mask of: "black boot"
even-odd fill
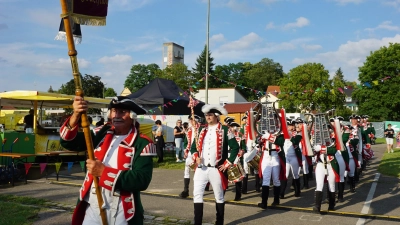
[[[295,180],[296,179],[292,178],[292,183],[290,187],[290,192],[297,190],[295,188]]]
[[[320,191],[315,191],[315,204],[313,208],[313,211],[319,213],[321,208],[322,196],[322,192]]]
[[[303,174],[303,180],[304,186],[303,184],[303,189],[309,189],[309,184],[308,180],[309,182],[309,178],[308,174]]]
[[[210,191],[210,188],[209,190],[210,183],[208,182],[205,188],[205,191]]]
[[[263,209],[267,209],[267,203],[269,195],[269,186],[262,186],[262,199],[261,203],[258,203],[258,207],[262,208]]]
[[[256,174],[255,177],[255,186],[256,192],[261,192],[260,178],[258,174]]]
[[[254,170],[251,166],[249,169],[250,169],[250,175],[254,176],[255,175]]]
[[[359,181],[359,177],[360,169],[358,168],[357,167],[354,175],[354,179],[356,183],[357,182]]]
[[[328,198],[329,200],[329,205],[328,210],[334,210],[335,204],[335,192],[329,192]]]
[[[242,181],[237,182],[235,183],[235,187],[236,191],[234,201],[239,201],[241,200],[242,192]]]
[[[330,194],[328,183],[325,184],[327,185],[324,185],[326,189],[326,196],[324,200],[323,199],[323,204],[328,204],[329,202],[329,192]]]
[[[279,199],[280,191],[281,187],[279,186],[274,186],[274,200],[272,204],[270,205],[275,206],[280,204],[280,197]]]
[[[184,189],[180,194],[179,196],[182,198],[187,198],[189,195],[189,188],[190,178],[184,178]]]
[[[311,180],[313,179],[313,173],[314,169],[313,171],[313,165],[309,165],[308,169],[309,171],[308,175],[308,179]]]
[[[242,184],[242,194],[247,194],[247,189],[248,179],[248,175],[247,173],[243,179]]]
[[[200,225],[202,224],[203,212],[203,205],[205,204],[201,203],[194,203],[194,225]]]
[[[343,202],[343,197],[345,184],[344,182],[340,182],[339,184],[338,182],[338,202]]]
[[[296,179],[294,179],[295,192],[294,196],[296,197],[300,197],[301,192],[300,189],[300,178]]]
[[[281,184],[280,195],[280,199],[284,199],[285,191],[287,184],[287,180],[281,180]]]
[[[216,220],[215,225],[223,225],[224,223],[224,217],[225,203],[216,203]]]
[[[349,177],[350,185],[350,192],[352,193],[356,192],[355,185],[355,177]]]

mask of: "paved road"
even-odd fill
[[[225,223],[230,224],[319,224],[355,224],[359,225],[366,224],[372,225],[391,224],[398,224],[400,220],[400,202],[399,193],[400,187],[398,178],[384,176],[377,174],[377,168],[385,148],[385,144],[374,145],[375,157],[367,168],[357,186],[357,192],[353,194],[348,192],[350,187],[346,186],[344,198],[345,202],[337,203],[335,212],[326,212],[328,205],[324,204],[321,209],[326,211],[321,215],[312,213],[311,209],[314,201],[314,188],[303,190],[300,198],[295,198],[288,187],[286,199],[281,200],[281,206],[273,209],[262,210],[254,206],[260,201],[260,194],[254,191],[254,177],[249,180],[249,193],[243,196],[241,202],[233,202],[234,194],[234,186],[230,184],[225,197],[227,202],[226,206]],[[61,212],[48,210],[41,212],[39,221],[34,224],[70,224],[71,210],[67,210],[76,203],[78,190],[84,175],[80,170],[79,165],[75,165],[69,174],[65,167],[60,173],[59,183],[55,182],[53,173],[47,181],[45,178],[29,181],[27,185],[19,183],[14,187],[7,185],[0,186],[0,192],[5,193],[33,197],[44,198],[54,202],[61,203],[60,208],[68,211]],[[165,218],[170,217],[189,221],[193,220],[193,204],[192,199],[179,199],[178,194],[183,190],[183,171],[174,170],[154,169],[153,179],[148,189],[141,197],[147,214]],[[213,203],[213,191],[205,193],[208,200],[204,207],[204,222],[212,223],[215,219],[215,203]],[[311,181],[309,186],[314,187],[316,182]],[[149,224],[162,223],[151,220]],[[267,203],[272,203],[272,195]],[[369,214],[367,218],[360,214]],[[190,191],[193,190],[191,181]]]

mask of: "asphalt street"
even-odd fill
[[[378,173],[377,168],[386,146],[382,144],[372,146],[375,152],[375,156],[356,185],[357,193],[350,193],[348,184],[345,189],[344,202],[336,204],[335,211],[327,211],[328,205],[322,204],[322,214],[316,214],[311,211],[314,201],[314,193],[315,181],[310,181],[310,188],[302,190],[301,197],[295,198],[289,187],[289,182],[285,198],[281,200],[281,206],[264,210],[255,206],[261,201],[260,193],[255,192],[254,177],[250,177],[248,194],[242,196],[242,201],[234,202],[234,185],[230,184],[225,196],[226,203],[225,216],[225,224],[311,224],[354,224],[358,225],[367,224],[371,225],[396,224],[400,223],[400,202],[399,193],[400,187],[398,178],[385,176]],[[9,194],[47,199],[60,204],[58,208],[44,209],[39,216],[39,220],[35,224],[49,225],[54,224],[70,224],[71,218],[71,210],[76,202],[79,188],[84,176],[79,165],[75,165],[69,172],[66,167],[61,168],[59,182],[55,181],[55,174],[50,174],[48,179],[44,178],[28,180],[28,184],[19,181],[15,187],[8,185],[0,185],[0,193]],[[149,187],[142,195],[142,201],[147,215],[159,216],[169,218],[183,219],[189,221],[193,220],[193,203],[191,197],[184,199],[177,197],[183,189],[183,171],[179,170],[154,169],[152,182]],[[204,208],[203,223],[213,223],[215,219],[215,206],[212,190],[205,194],[206,202]],[[190,182],[190,196],[192,192],[193,182]],[[268,203],[272,203],[273,198],[271,194]]]

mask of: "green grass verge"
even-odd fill
[[[0,195],[0,224],[15,225],[29,225],[33,223],[37,218],[38,212],[40,211],[40,207],[33,207],[27,205],[41,206],[45,204],[46,200],[27,197],[23,197],[10,195]]]
[[[400,149],[395,149],[394,153],[387,153],[386,144],[386,139],[384,138],[377,138],[376,140],[376,144],[385,144],[384,154],[379,165],[378,170],[381,174],[389,176],[400,177]],[[394,148],[396,144],[397,143],[394,143]]]
[[[153,168],[172,169],[184,170],[185,165],[184,161],[180,162],[181,163],[176,162],[175,153],[175,151],[169,151],[171,152],[164,151],[163,163],[158,163],[158,157],[153,157]]]

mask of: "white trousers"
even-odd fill
[[[339,167],[340,182],[344,182],[344,180],[346,168],[345,162],[343,157],[340,152],[341,151],[337,151],[335,154],[335,157],[337,160]]]
[[[309,165],[307,159],[306,161],[306,156],[302,155],[302,166],[303,174],[308,174],[309,172]],[[298,174],[300,176],[301,169],[299,169]]]
[[[300,167],[295,153],[293,152],[288,152],[290,153],[286,154],[286,178],[290,177],[289,176],[290,171],[292,171],[292,175],[294,179],[298,179],[299,177],[299,171]]]
[[[185,161],[184,176],[184,178],[190,178],[190,170],[189,166],[193,161],[191,156],[191,152],[189,151],[188,155]]]
[[[316,191],[322,191],[324,186],[325,178],[326,174],[325,173],[325,167],[323,163],[322,162],[318,162],[316,166],[315,172],[316,184]],[[330,164],[328,162],[327,167],[327,175],[328,185],[330,192],[334,192],[335,190],[335,175],[332,168]]]
[[[197,168],[195,171],[193,179],[194,183],[193,194],[193,199],[194,203],[203,203],[203,199],[205,190],[205,187],[209,181],[212,186],[213,191],[215,197],[216,203],[224,203],[224,192],[222,187],[222,183],[220,174],[217,168],[207,167],[203,166],[202,168]]]
[[[89,225],[98,224],[102,224],[101,215],[100,217],[100,212],[99,208],[95,207],[90,207],[92,206],[88,205],[82,225]],[[107,209],[106,212],[108,223],[110,225],[126,225],[128,224],[126,220],[125,219],[124,213],[122,210],[118,210],[116,218],[114,223],[111,222],[111,215],[110,209]]]
[[[262,186],[270,186],[270,180],[272,176],[273,184],[275,186],[280,186],[279,173],[280,175],[280,164],[279,157],[276,151],[271,151],[271,155],[270,156],[268,151],[263,151],[263,156],[261,164],[262,175],[263,179],[262,182]]]
[[[350,158],[349,161],[349,167],[350,171],[345,171],[345,177],[347,176],[352,177],[354,176],[356,167],[355,163],[353,158]]]

